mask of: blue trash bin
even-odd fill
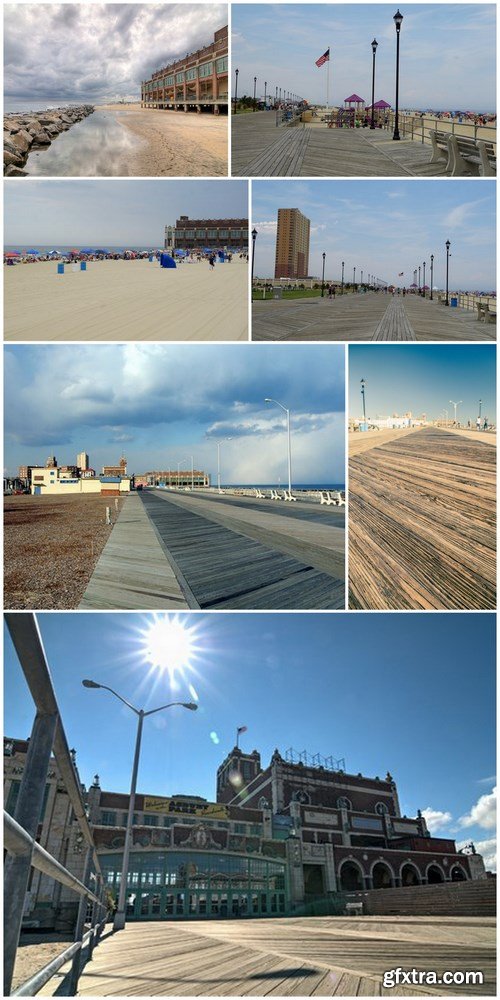
[[[58,263],[57,266],[57,273],[60,274],[64,274],[64,263]]]
[[[458,301],[457,297],[451,297],[450,302],[450,306],[453,307],[457,307],[458,305]]]
[[[150,255],[149,258],[149,262],[153,262],[153,255]]]
[[[85,261],[81,261],[80,264],[80,270],[82,271],[86,271],[87,267],[87,262]]]

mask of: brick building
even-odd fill
[[[184,111],[211,111],[215,113],[227,113],[228,101],[228,25],[215,32],[213,42],[206,46],[170,64],[152,74],[151,79],[141,82],[141,108]]]
[[[210,248],[247,249],[248,243],[248,219],[191,219],[183,214],[176,222],[175,226],[165,225],[165,248],[171,252],[175,250],[188,250]]]
[[[188,470],[184,471],[175,469],[176,470],[156,470],[134,475],[134,482],[135,486],[144,486],[148,487],[161,486],[171,486],[177,488],[188,487],[201,488],[210,486],[210,475],[202,470]]]

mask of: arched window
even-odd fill
[[[380,816],[388,814],[389,811],[387,805],[383,802],[378,802],[375,806],[375,812]]]
[[[337,808],[342,809],[351,810],[352,806],[351,802],[346,796],[342,796],[337,799]]]

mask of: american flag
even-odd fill
[[[247,731],[248,726],[241,726],[243,727],[238,727],[237,731],[238,735]]]
[[[322,66],[325,62],[330,60],[330,51],[329,47],[326,51],[315,63],[318,68]]]

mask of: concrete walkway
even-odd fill
[[[181,610],[189,608],[172,567],[160,543],[138,494],[133,492],[126,498],[119,516],[101,555],[79,606],[79,610],[155,610],[162,609]]]
[[[475,312],[440,305],[437,300],[423,299],[414,295],[392,297],[382,293],[368,292],[364,293],[338,295],[331,301],[327,296],[314,298],[254,301],[252,307],[252,340],[257,341],[370,341],[374,340],[461,341],[494,341],[496,337],[496,325],[478,322]]]

